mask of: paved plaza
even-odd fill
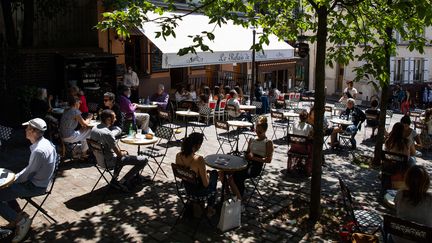
[[[146,181],[133,192],[125,193],[108,188],[103,180],[94,191],[90,192],[99,175],[92,163],[75,161],[61,164],[59,175],[52,193],[44,207],[59,223],[51,223],[40,213],[35,217],[27,242],[191,242],[195,241],[204,242],[309,242],[338,241],[338,233],[333,229],[336,223],[342,224],[343,212],[337,175],[343,176],[357,201],[370,208],[382,212],[392,212],[384,207],[380,198],[379,171],[363,167],[361,162],[373,154],[374,144],[362,139],[365,131],[361,130],[356,137],[358,145],[357,151],[324,149],[325,161],[322,178],[323,210],[323,219],[315,226],[307,225],[306,216],[309,207],[310,189],[310,179],[299,175],[285,175],[288,147],[282,139],[274,140],[276,147],[272,163],[268,165],[259,188],[264,194],[266,203],[254,197],[251,204],[242,215],[242,227],[223,233],[208,225],[205,220],[199,222],[192,218],[186,218],[180,221],[174,230],[171,230],[182,207],[177,197],[171,166],[180,147],[176,146],[169,148],[163,167],[169,178],[159,173],[154,181]],[[19,171],[28,161],[28,144],[17,139],[19,146],[10,149],[9,154],[18,154],[9,161],[3,153],[0,166]],[[214,154],[218,147],[214,126],[210,126],[205,129],[206,138],[199,153],[203,155]],[[426,165],[432,174],[430,155],[417,158],[417,163]],[[120,143],[120,147],[136,155],[137,146]],[[153,175],[147,166],[143,173],[144,177]],[[393,115],[392,124],[400,120],[401,115]],[[270,138],[273,132],[271,125],[266,135]],[[25,210],[31,214],[34,209],[30,206]],[[281,139],[284,135],[280,133],[276,136]],[[368,129],[368,137],[372,130]]]

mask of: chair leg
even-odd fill
[[[165,155],[161,160],[159,163],[154,157],[153,159],[158,167],[156,170],[152,179],[153,182],[156,176],[158,171],[161,170],[164,175],[168,178],[167,174],[165,172],[162,168],[161,166],[165,157]]]
[[[42,206],[48,197],[49,194],[47,194],[43,200],[39,205],[36,203],[30,198],[28,198],[26,199],[28,203],[29,203],[36,208],[36,212],[33,215],[31,219],[33,220],[38,212],[40,211],[41,212],[51,220],[56,223],[58,222],[51,216],[50,216],[46,210],[42,208]]]

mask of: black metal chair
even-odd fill
[[[55,164],[55,168],[51,179],[44,194],[36,196],[30,197],[23,197],[22,199],[26,200],[26,202],[22,209],[23,211],[27,205],[30,204],[34,207],[36,208],[36,212],[33,214],[32,219],[33,220],[38,212],[40,211],[41,212],[47,217],[54,222],[57,223],[57,221],[51,216],[48,213],[43,207],[43,206],[45,202],[51,194],[57,177],[58,175],[58,167],[60,162],[60,158],[57,156]],[[43,197],[42,202],[38,203],[32,199],[36,197]]]
[[[225,121],[216,120],[215,123],[216,138],[219,144],[219,147],[216,153],[216,154],[221,150],[224,155],[226,153],[225,152],[223,148],[224,143],[229,145],[231,149],[228,153],[232,152],[234,149],[235,144],[238,140],[238,137],[233,133],[229,130],[229,126],[227,122]]]
[[[284,116],[282,112],[272,110],[271,113],[271,120],[273,131],[272,140],[276,137],[277,139],[276,134],[277,130],[281,130],[284,132],[284,136],[285,136],[288,130],[289,125],[288,120],[284,118]]]
[[[408,156],[403,154],[395,153],[386,151],[382,151],[381,156],[381,176],[382,190],[385,191],[389,189],[394,189],[393,184],[391,178],[394,175],[398,173],[402,175],[404,175],[406,170],[408,169]]]
[[[12,134],[13,128],[0,125],[0,148],[3,150],[5,146],[4,147],[4,143],[10,139]]]
[[[350,191],[341,177],[339,177],[339,182],[343,199],[344,205],[345,210],[347,215],[354,223],[357,231],[364,233],[368,233],[372,232],[373,234],[379,230],[382,223],[382,217],[374,211],[362,209],[355,209],[352,197]],[[370,231],[371,228],[374,231]]]
[[[176,136],[176,131],[182,127],[180,124],[174,121],[171,114],[167,111],[165,111],[159,110],[158,113],[159,117],[160,125],[161,126],[167,127],[173,130],[173,134],[174,140],[178,140]]]
[[[310,138],[305,136],[298,135],[292,134],[287,134],[287,136],[288,144],[290,148],[288,151],[287,168],[287,172],[290,172],[294,170],[299,171],[305,171],[306,173],[306,162],[309,158],[308,147],[311,143],[312,142]],[[290,149],[294,146],[301,148],[304,148],[304,152],[296,151]]]
[[[173,130],[167,127],[161,126],[159,126],[156,130],[155,136],[160,139],[159,140],[159,141],[151,146],[146,147],[144,150],[139,152],[138,155],[142,155],[146,156],[154,161],[158,167],[154,173],[152,180],[154,180],[159,170],[168,178],[168,176],[165,172],[162,167],[163,162],[166,156],[168,149],[171,145],[170,146],[171,139],[173,136]],[[148,163],[149,168],[153,171],[153,170]]]
[[[385,243],[394,241],[389,241],[389,233],[392,236],[397,236],[406,240],[409,240],[413,242],[424,243],[428,243],[432,242],[432,228],[424,225],[409,221],[389,215],[383,215],[384,219],[383,226],[383,239]]]
[[[116,165],[113,165],[109,166],[106,160],[104,155],[105,147],[100,143],[96,141],[91,139],[87,139],[87,142],[89,146],[90,151],[93,153],[94,157],[94,165],[99,173],[100,175],[98,179],[93,187],[91,191],[94,191],[99,182],[102,178],[105,180],[108,185],[110,185],[110,181],[105,177],[106,172],[107,173],[111,176],[112,180],[116,180],[117,179],[113,172],[114,172],[115,166]]]
[[[258,176],[248,178],[250,183],[251,183],[253,188],[251,193],[246,201],[245,205],[249,205],[249,203],[252,198],[255,194],[256,193],[264,204],[266,204],[266,201],[259,189],[259,186],[262,179],[263,174],[265,170],[267,163],[263,163],[263,166],[261,171]]]
[[[198,204],[200,207],[202,212],[205,212],[205,203],[207,202],[208,198],[215,195],[214,193],[203,196],[195,196],[188,192],[185,186],[185,183],[188,183],[188,186],[193,187],[202,185],[195,172],[183,166],[172,163],[171,165],[175,181],[177,195],[183,205],[182,211],[180,212],[178,217],[175,223],[172,228],[173,230],[183,216],[187,207],[191,208],[194,204]],[[204,213],[202,213],[199,221],[195,229],[194,236],[197,231],[204,215]],[[209,224],[212,225],[210,221],[209,220]]]
[[[352,133],[347,133],[345,130],[343,133],[339,134],[339,138],[342,146],[349,148],[351,147],[351,141],[351,140],[356,138],[355,137],[357,134],[359,130],[360,132],[363,122],[359,122],[356,127],[357,127],[357,131],[351,134]],[[356,147],[352,147],[354,149],[356,149]]]

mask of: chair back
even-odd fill
[[[164,124],[166,122],[170,122],[170,116],[169,112],[160,110],[159,109],[158,113],[161,124]]]
[[[226,99],[222,99],[219,104],[219,110],[224,110],[226,105],[227,100]]]
[[[298,108],[293,108],[294,113],[300,114],[303,110],[306,110],[304,108],[300,108],[296,107]]]
[[[161,139],[165,139],[169,141],[170,141],[173,134],[173,129],[166,127],[160,126],[156,128],[155,136]]]
[[[283,120],[284,118],[283,114],[282,112],[274,111],[272,109],[271,113],[271,116],[272,120],[275,119],[279,120]]]
[[[332,109],[333,110],[331,106],[325,106],[325,112],[329,112],[332,113]]]
[[[393,169],[403,169],[407,167],[408,157],[407,155],[391,152],[386,151],[382,151],[381,156],[381,158],[382,170],[389,169],[386,167],[393,167]]]
[[[258,101],[252,101],[252,105],[255,106],[256,106],[257,109],[261,109],[262,107],[262,102]]]
[[[292,145],[294,144],[299,145],[306,146],[311,143],[311,138],[310,138],[306,136],[291,134],[287,134],[288,145]]]
[[[427,226],[416,223],[398,218],[394,216],[385,214],[383,215],[384,219],[383,227],[385,233],[400,237],[404,239],[413,241],[414,242],[424,243],[428,243],[432,242],[432,228]],[[387,242],[387,237],[384,237],[384,242]]]
[[[338,178],[342,196],[345,210],[348,215],[354,222],[358,228],[358,224],[356,220],[355,219],[354,209],[352,197],[349,189],[346,185],[342,178],[339,176]]]
[[[208,107],[212,110],[214,110],[216,107],[217,101],[213,100],[214,101],[209,101],[208,105],[210,105]]]
[[[210,107],[206,106],[201,106],[199,109],[200,116],[201,115],[206,115],[206,116],[211,114],[212,110]]]
[[[217,129],[215,130],[220,129],[224,130],[229,131],[229,125],[226,121],[216,120],[215,123],[215,127]]]
[[[300,101],[301,94],[299,93],[295,93],[294,96],[294,100],[292,101]]]
[[[9,140],[11,137],[11,133],[12,135],[13,128],[0,125],[0,146],[2,142],[5,141]]]
[[[46,190],[46,194],[50,194],[52,190],[57,177],[58,176],[59,166],[61,160],[59,155],[57,154],[56,153],[55,165],[53,173],[49,183]]]
[[[290,101],[295,99],[295,93],[291,92],[290,94],[289,92],[289,99]]]
[[[96,160],[97,161],[95,161],[98,166],[103,168],[107,168],[107,166],[104,154],[105,149],[103,145],[103,144],[100,143],[92,139],[87,139],[87,142],[90,150],[93,154]]]
[[[346,108],[346,104],[340,103],[335,103],[334,106],[335,109],[338,110],[345,110]]]
[[[197,176],[195,172],[188,168],[174,163],[171,164],[171,165],[173,172],[173,174],[176,180],[178,179],[182,181],[187,182],[191,184],[197,184]]]

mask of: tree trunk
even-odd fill
[[[379,124],[377,138],[375,146],[373,164],[377,166],[381,164],[381,160],[382,146],[384,143],[384,137],[386,118],[386,114],[388,102],[389,90],[389,79],[382,83],[381,84],[381,96],[380,109]],[[386,67],[386,72],[390,74],[390,59],[391,55],[390,50],[390,43],[392,39],[392,35],[393,29],[387,26],[386,31],[387,39],[384,45],[385,55],[385,59],[387,60]]]
[[[315,81],[315,92],[314,113],[315,111],[314,130],[313,153],[312,159],[313,163],[312,170],[311,189],[310,208],[310,212],[309,216],[310,220],[315,221],[319,219],[321,212],[320,204],[321,194],[321,180],[323,156],[322,152],[323,144],[323,123],[325,99],[325,67],[327,32],[327,18],[328,12],[326,6],[322,6],[317,10],[318,18],[317,43],[316,56]]]
[[[23,32],[23,41],[22,43],[23,47],[32,47],[33,45],[33,31],[34,11],[34,0],[24,0],[24,11]]]
[[[12,16],[11,0],[1,0],[3,16],[4,20],[5,30],[6,40],[9,47],[16,47],[17,45],[17,38],[15,32],[15,28]]]

